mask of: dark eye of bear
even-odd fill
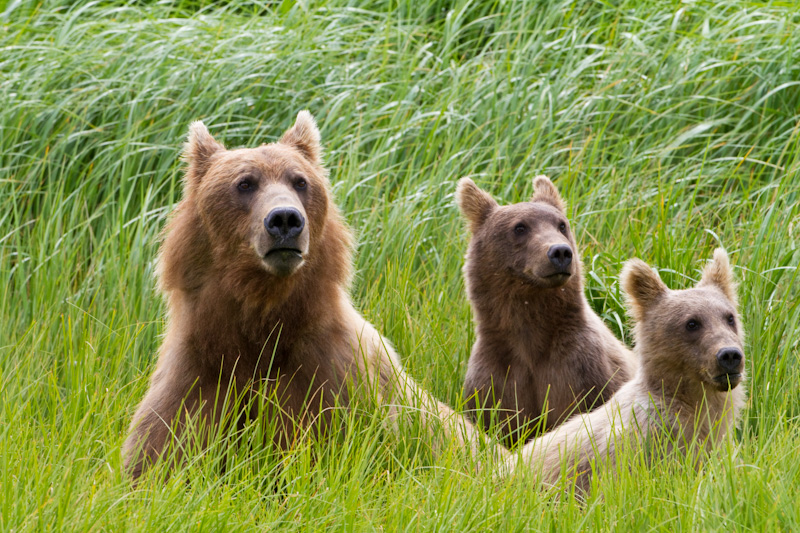
[[[237,185],[237,189],[242,192],[251,192],[255,190],[255,183],[252,177],[247,177],[240,180]]]
[[[514,228],[514,233],[517,235],[523,235],[527,230],[527,228],[525,224],[519,223]]]
[[[727,321],[730,326],[735,326],[736,322],[735,321],[735,316],[734,318],[733,314],[729,314],[727,318]]]
[[[567,228],[566,223],[562,222],[559,225],[559,231],[564,234],[566,234],[566,230]]]
[[[690,319],[686,324],[686,329],[689,331],[695,331],[699,329],[700,329],[701,325],[700,321],[694,319]]]
[[[294,181],[294,188],[299,191],[305,190],[307,187],[307,182],[305,178],[299,178]]]

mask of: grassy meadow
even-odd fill
[[[11,0],[0,6],[0,530],[232,530],[273,529],[402,530],[794,530],[800,528],[799,340],[800,324],[800,9],[794,2],[622,0],[489,1],[399,0],[276,2]],[[461,272],[468,236],[454,202],[456,180],[469,175],[503,204],[528,198],[535,174],[549,174],[567,201],[582,255],[589,301],[617,335],[633,342],[618,279],[622,262],[634,255],[657,267],[670,288],[690,287],[716,246],[726,246],[740,282],[740,309],[746,333],[749,401],[732,443],[711,455],[698,471],[673,464],[633,465],[616,476],[601,476],[586,503],[545,494],[523,475],[503,482],[465,467],[454,448],[433,457],[409,435],[390,435],[376,415],[360,418],[340,438],[302,443],[285,455],[244,444],[224,455],[225,469],[211,461],[193,463],[165,481],[153,476],[134,488],[122,473],[120,451],[131,415],[146,390],[164,325],[164,304],[155,287],[154,268],[161,227],[181,193],[180,151],[191,121],[200,118],[226,147],[274,142],[301,109],[309,109],[319,121],[335,198],[358,238],[352,296],[358,309],[394,343],[411,375],[449,405],[457,405],[474,332]]]

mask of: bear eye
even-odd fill
[[[249,177],[242,178],[237,184],[237,189],[242,192],[251,192],[255,190],[256,186],[255,181],[252,177],[248,176]]]
[[[701,325],[700,321],[699,321],[695,319],[689,319],[691,320],[687,321],[686,326],[687,331],[696,331],[700,329]]]
[[[733,314],[729,314],[727,317],[727,321],[730,326],[735,326],[736,324],[735,318]]]
[[[514,233],[517,235],[523,235],[527,230],[527,226],[522,223],[518,223],[514,228]]]
[[[561,233],[566,235],[566,231],[567,227],[565,222],[561,222],[559,225],[559,230]]]
[[[306,190],[307,186],[307,181],[306,179],[301,177],[302,178],[297,178],[294,182],[294,188],[299,191]]]

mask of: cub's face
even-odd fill
[[[637,321],[636,338],[644,358],[643,365],[652,373],[700,382],[719,391],[732,390],[740,384],[744,375],[743,333],[737,311],[735,289],[727,256],[720,248],[715,253],[714,260],[706,269],[701,280],[695,288],[675,291],[667,289],[655,272],[641,261],[633,260],[628,263],[623,274],[623,283],[630,300],[633,314]]]
[[[469,222],[473,235],[470,247],[470,260],[480,262],[494,272],[506,271],[515,277],[533,286],[541,288],[553,288],[562,286],[572,278],[580,275],[577,248],[567,219],[562,201],[554,185],[546,178],[541,176],[534,179],[534,193],[530,201],[501,207],[488,195],[467,178],[460,180],[457,193],[460,209]]]
[[[653,352],[661,359],[660,365],[672,367],[683,375],[691,376],[721,391],[735,388],[742,380],[744,368],[743,348],[739,332],[740,325],[734,305],[713,288],[697,288],[681,291],[672,291],[665,296],[664,300],[643,325],[642,334],[646,336],[651,344],[661,347]]]
[[[568,222],[564,214],[551,205],[541,202],[524,202],[518,204],[497,208],[487,218],[486,222],[473,236],[473,248],[476,252],[476,257],[492,257],[503,263],[508,271],[531,285],[544,288],[562,287],[576,272],[576,248]]]
[[[327,180],[319,161],[319,133],[310,115],[301,111],[294,127],[287,131],[279,142],[250,149],[226,150],[213,139],[203,125],[193,124],[187,149],[190,168],[187,174],[187,194],[193,197],[203,222],[213,242],[241,260],[279,277],[289,276],[302,267],[309,256],[310,248],[319,237],[326,219],[328,204]]]

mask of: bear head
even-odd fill
[[[715,250],[713,260],[704,270],[701,279],[694,288],[683,290],[670,290],[647,264],[637,259],[628,260],[622,272],[621,281],[627,296],[631,313],[636,323],[634,335],[642,360],[642,368],[652,380],[661,382],[668,386],[685,386],[693,383],[701,385],[702,389],[726,391],[735,389],[743,380],[745,359],[743,350],[744,334],[737,311],[736,287],[727,254],[722,248]]]
[[[534,192],[529,201],[500,207],[495,200],[468,178],[462,178],[458,184],[456,196],[459,207],[467,221],[473,236],[470,245],[469,259],[473,262],[478,261],[483,264],[473,266],[489,268],[494,276],[503,271],[533,288],[555,288],[563,286],[571,279],[578,279],[580,275],[580,262],[577,258],[577,247],[566,216],[565,205],[556,188],[546,176],[538,176],[533,180]]]
[[[198,121],[191,125],[184,153],[187,164],[184,197],[187,202],[194,204],[210,241],[229,257],[236,256],[239,264],[243,261],[276,277],[288,277],[304,266],[311,252],[310,248],[322,235],[330,203],[326,173],[321,164],[320,133],[311,114],[301,110],[293,127],[286,131],[278,142],[257,147],[228,150],[213,138],[203,123]]]

